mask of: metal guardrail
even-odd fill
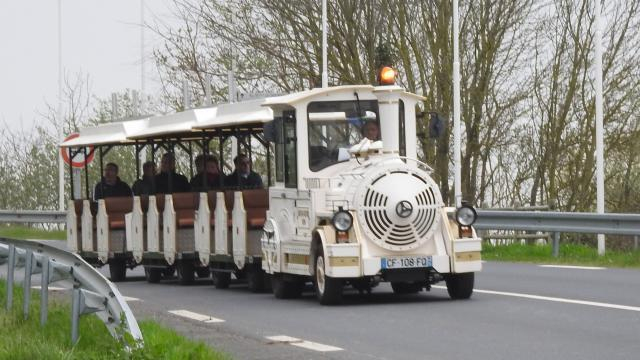
[[[41,325],[46,324],[48,309],[48,287],[51,283],[63,280],[71,280],[73,284],[72,307],[72,343],[76,343],[78,339],[79,319],[81,315],[95,313],[105,324],[112,336],[129,349],[143,345],[143,338],[137,322],[125,300],[116,287],[94,268],[77,255],[40,243],[31,241],[0,238],[0,264],[8,262],[7,285],[7,311],[13,307],[13,292],[15,268],[20,267],[25,267],[25,274],[23,282],[23,312],[26,319],[29,314],[29,309],[31,282],[32,275],[41,273],[41,295],[40,318]]]
[[[0,210],[0,223],[66,223],[66,211],[42,210]]]
[[[572,233],[585,233],[619,235],[640,235],[640,214],[621,214],[609,213],[605,214],[557,212],[515,211],[477,210],[478,218],[474,225],[476,229],[493,230],[508,230],[541,231]]]
[[[585,213],[522,211],[488,210],[477,210],[478,218],[473,227],[480,230],[513,230],[528,231],[551,232],[553,237],[552,246],[552,255],[556,258],[559,254],[560,233],[584,233],[618,235],[634,235],[634,249],[638,249],[638,235],[640,235],[640,214],[606,213],[608,214]],[[530,238],[545,237],[550,234],[538,235],[530,234]],[[529,236],[517,236],[523,238]]]

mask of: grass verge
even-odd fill
[[[27,239],[50,240],[66,240],[66,230],[46,230],[38,228],[20,225],[10,225],[8,226],[0,226],[0,237],[12,238],[17,239]]]
[[[70,303],[50,300],[47,324],[42,328],[39,323],[39,299],[38,292],[32,292],[29,318],[24,320],[22,310],[22,288],[14,286],[14,302],[11,311],[6,311],[6,280],[0,280],[0,359],[144,359],[230,359],[228,355],[215,351],[203,343],[189,340],[153,321],[144,321],[138,322],[144,337],[145,347],[128,353],[111,336],[104,325],[96,316],[88,315],[81,317],[80,326],[80,338],[76,346],[71,345]]]
[[[624,252],[607,250],[605,255],[599,256],[596,249],[588,246],[575,244],[560,244],[559,257],[552,257],[552,245],[527,245],[515,244],[494,246],[487,243],[483,243],[482,255],[484,260],[522,262],[537,263],[611,267],[630,268],[640,268],[640,250]]]

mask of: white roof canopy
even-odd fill
[[[149,119],[147,126],[140,129],[136,132],[128,135],[130,139],[145,139],[189,132],[193,131],[193,127],[197,126],[198,124],[208,122],[215,118],[218,111],[216,107],[203,108],[193,109]]]
[[[64,147],[75,147],[95,145],[121,144],[130,142],[129,135],[145,127],[148,119],[144,119],[132,120],[102,124],[92,127],[81,128],[79,132],[79,136],[64,142],[59,146]]]
[[[229,126],[239,126],[247,124],[264,123],[273,120],[273,112],[271,108],[261,106],[265,99],[252,100],[235,103],[219,105],[217,113],[215,117],[199,122],[193,125],[193,129],[202,129],[215,128]]]

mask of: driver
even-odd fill
[[[373,121],[369,121],[364,124],[361,130],[363,137],[364,137],[372,141],[375,141],[380,140],[379,137],[379,128],[376,122]]]

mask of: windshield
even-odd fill
[[[369,100],[355,101],[310,102],[307,109],[308,119],[309,166],[312,171],[318,171],[341,161],[348,160],[347,151],[351,146],[360,142],[365,136],[373,141],[379,140],[378,104],[376,100]]]

